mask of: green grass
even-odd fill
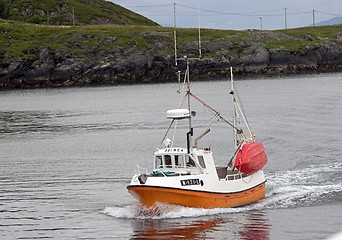
[[[7,56],[17,58],[29,58],[33,55],[30,52],[31,49],[39,49],[43,47],[50,45],[48,38],[52,37],[57,30],[52,28],[46,27],[38,27],[34,25],[28,24],[19,24],[11,22],[6,22],[2,21],[0,27],[1,30],[0,35],[0,46],[5,47],[5,51]]]
[[[62,25],[73,25],[72,15],[75,14],[76,23],[87,24],[94,24],[94,20],[97,18],[102,18],[109,19],[116,24],[133,25],[157,25],[156,23],[140,15],[113,3],[103,0],[23,0],[0,0],[0,17],[13,20],[32,23]]]
[[[311,27],[293,29],[273,31],[276,33],[284,34],[291,37],[285,39],[269,38],[265,39],[265,44],[267,48],[272,48],[279,49],[283,51],[294,51],[301,52],[308,47],[313,48],[317,47],[325,42],[330,40],[334,40],[342,34],[342,25],[335,25],[331,26]]]
[[[126,47],[135,47],[143,50],[147,49],[151,46],[146,40],[144,36],[144,29],[151,29],[151,27],[133,26],[123,26],[119,25],[115,26],[83,26],[69,27],[26,24],[9,21],[0,20],[0,45],[4,50],[4,55],[14,59],[27,58],[31,58],[31,52],[38,49],[49,48],[53,50],[63,47],[68,47],[71,54],[82,57],[86,53],[89,48],[96,46],[104,39],[107,37],[116,37],[115,41],[106,41],[105,43],[98,46],[97,50],[103,50],[107,51],[119,46]]]
[[[279,32],[281,32],[285,34],[302,37],[309,35],[310,35],[315,38],[322,38],[335,39],[336,37],[341,35],[342,29],[342,25],[332,25],[330,26],[308,27],[304,28],[300,28],[284,30],[279,30]]]
[[[156,42],[162,42],[167,43],[170,49],[162,49],[159,54],[167,53],[168,55],[173,54],[173,29],[156,26],[114,25],[60,26],[52,26],[20,23],[8,20],[0,20],[0,58],[17,59],[33,59],[41,49],[48,48],[52,50],[57,50],[65,46],[73,57],[87,58],[87,54],[92,55],[90,51],[103,51],[108,52],[118,47],[122,47],[126,49],[137,48],[137,49],[146,50],[152,47],[151,39]],[[272,31],[242,31],[220,30],[205,29],[201,30],[202,35],[203,46],[215,42],[244,43],[241,47],[238,43],[235,47],[228,49],[223,49],[221,53],[227,54],[234,57],[238,57],[245,54],[245,51],[253,44],[262,45],[270,49],[275,49],[286,52],[302,52],[307,46],[311,47],[315,47],[328,41],[333,40],[342,35],[342,25],[335,26],[295,29]],[[179,53],[186,53],[190,48],[195,54],[198,38],[198,29],[178,29],[177,34]],[[205,57],[219,58],[219,53],[209,52]],[[253,40],[256,36],[260,36],[258,41]],[[307,36],[311,36],[308,41]]]

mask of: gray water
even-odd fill
[[[269,162],[265,168],[267,179],[267,195],[265,199],[251,206],[231,209],[196,209],[163,205],[163,211],[156,215],[145,214],[134,198],[128,194],[126,188],[137,164],[151,169],[153,152],[158,146],[169,124],[165,116],[166,110],[178,107],[177,84],[125,86],[112,87],[5,91],[0,93],[0,239],[238,239],[326,239],[342,230],[342,140],[342,74],[328,74],[272,79],[245,80],[236,82],[246,114],[258,140],[262,141],[268,153]],[[229,118],[230,111],[229,83],[225,81],[192,83],[192,88],[195,93]],[[212,148],[217,164],[226,164],[231,132],[222,122],[217,122],[203,144]],[[208,114],[203,108],[197,107],[196,112]],[[199,126],[204,126],[205,121],[199,118]]]

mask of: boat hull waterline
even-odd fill
[[[189,190],[174,188],[140,185],[127,187],[129,192],[134,196],[144,205],[148,208],[159,202],[179,205],[197,208],[228,208],[248,205],[264,198],[265,198],[265,182],[251,188],[240,192],[222,193]]]

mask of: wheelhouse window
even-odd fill
[[[171,156],[169,155],[165,155],[164,158],[165,165],[167,168],[171,168],[172,166]]]
[[[197,157],[198,159],[199,164],[202,168],[206,168],[206,167],[203,156],[199,156]]]
[[[187,156],[187,164],[186,162],[187,167],[195,167],[196,166],[194,160],[193,162],[192,158]]]
[[[175,160],[175,167],[183,167],[185,166],[184,159],[183,155],[176,155],[174,156]]]
[[[155,159],[155,168],[162,168],[163,167],[162,156],[156,156]]]
[[[186,155],[177,153],[179,154],[168,154],[156,155],[155,158],[155,168],[182,168],[186,167],[187,163],[185,162],[189,161],[189,159]],[[191,166],[195,166],[192,160],[192,164],[193,163]]]

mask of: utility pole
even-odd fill
[[[285,18],[285,29],[287,29],[287,8],[283,9],[285,10],[284,14]]]
[[[313,27],[315,27],[315,10],[313,10]]]
[[[174,3],[174,46],[175,62],[176,67],[177,65],[177,42],[176,27],[176,3]]]
[[[260,30],[262,31],[263,30],[262,17],[259,17],[260,23]]]
[[[198,38],[199,54],[199,58],[202,58],[202,53],[201,38],[201,28],[200,23],[201,25],[200,18],[200,5],[199,0],[198,1]]]
[[[74,8],[72,8],[72,14],[73,26],[75,26],[75,15]]]

